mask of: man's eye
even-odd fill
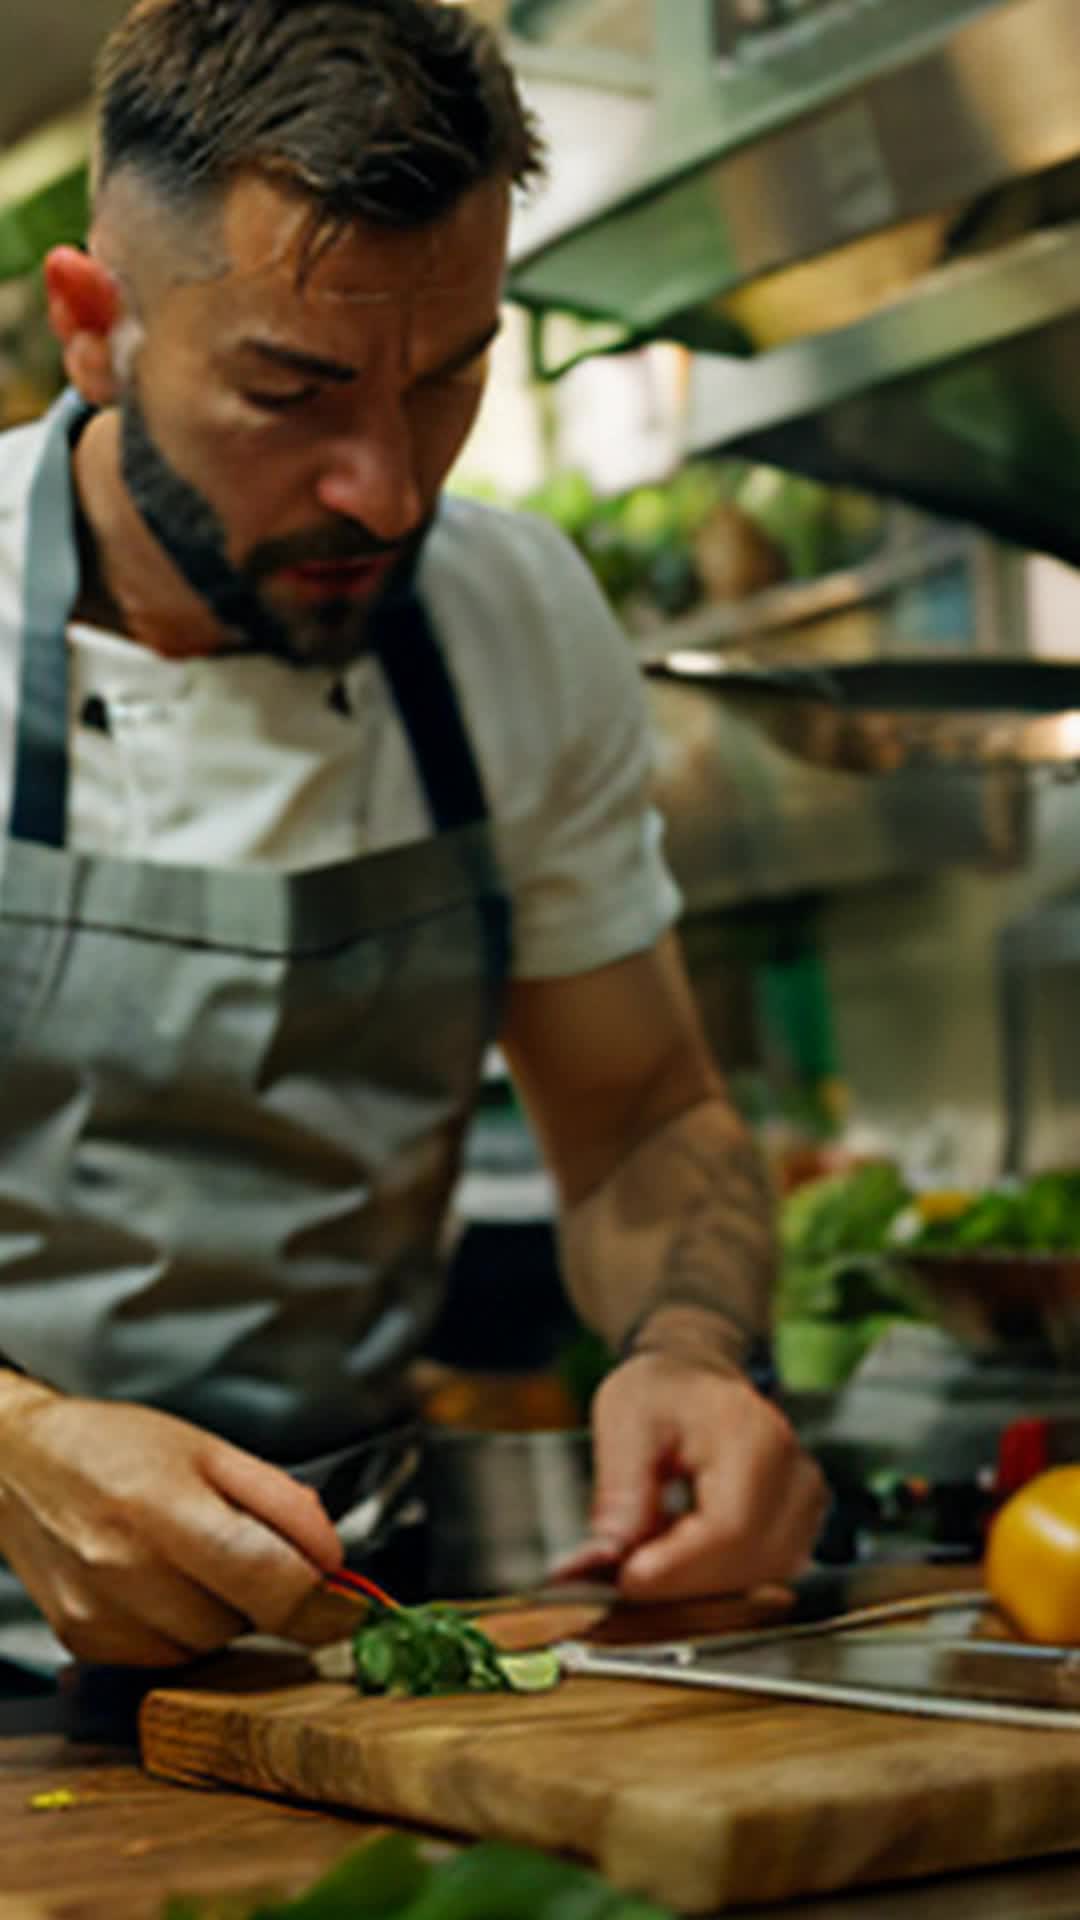
[[[444,383],[455,385],[477,385],[483,383],[491,369],[492,353],[490,347],[484,349],[470,360],[457,368],[448,376],[444,376]]]
[[[492,355],[491,348],[485,348],[471,359],[447,370],[431,374],[418,382],[419,389],[426,391],[451,390],[463,387],[475,387],[483,385],[490,370]]]
[[[301,388],[285,391],[268,392],[252,390],[245,390],[242,396],[246,403],[261,411],[269,413],[284,413],[298,409],[317,398],[320,390],[317,386],[310,384]]]

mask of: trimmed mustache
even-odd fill
[[[263,542],[253,549],[244,566],[245,576],[259,581],[285,570],[311,565],[348,565],[388,559],[402,559],[419,545],[426,531],[426,526],[420,526],[400,541],[385,542],[363,528],[351,525]]]

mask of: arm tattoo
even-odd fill
[[[721,1097],[713,1097],[688,1110],[637,1147],[594,1193],[569,1211],[562,1226],[567,1286],[583,1318],[619,1349],[636,1343],[654,1316],[678,1307],[721,1317],[728,1332],[728,1349],[744,1352],[767,1332],[776,1256],[771,1187],[756,1147],[739,1118]]]

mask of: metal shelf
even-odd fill
[[[1026,236],[999,252],[941,269],[923,281],[914,293],[851,327],[783,347],[748,364],[701,360],[695,369],[690,440],[695,452],[744,457],[915,502],[930,513],[965,518],[1011,542],[1080,563],[1080,223]]]

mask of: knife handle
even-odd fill
[[[307,1647],[317,1648],[350,1638],[371,1615],[371,1604],[362,1594],[346,1592],[325,1582],[321,1582],[310,1588],[276,1636]]]

